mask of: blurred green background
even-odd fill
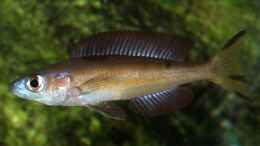
[[[260,70],[260,2],[256,0],[178,0],[57,0],[1,0],[0,5],[0,139],[0,146],[122,146],[247,146],[260,146],[260,98],[251,103],[245,101],[234,94],[223,90],[219,87],[204,81],[192,84],[193,90],[196,97],[192,105],[176,113],[151,119],[146,119],[142,117],[134,117],[126,121],[116,121],[105,118],[85,108],[71,107],[50,107],[29,101],[19,99],[11,94],[8,89],[10,82],[18,77],[32,72],[45,66],[68,58],[67,49],[72,43],[82,38],[97,32],[120,30],[132,30],[166,32],[174,33],[188,38],[196,42],[191,54],[195,62],[203,62],[216,53],[230,37],[242,29],[249,30],[243,41],[243,47],[247,50],[242,57],[251,65],[246,65],[247,79],[255,90],[260,89],[260,76],[258,70]]]

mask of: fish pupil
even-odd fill
[[[37,79],[32,79],[30,82],[30,86],[33,88],[37,88],[39,85],[39,83]]]

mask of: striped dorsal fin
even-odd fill
[[[94,35],[80,41],[75,45],[71,45],[70,56],[72,58],[76,58],[94,56],[111,56],[115,55],[126,56],[136,56],[143,57],[160,59],[176,61],[182,61],[186,60],[188,55],[188,51],[192,46],[191,41],[176,36],[171,34],[161,33],[156,33],[134,32],[125,32],[105,32]]]

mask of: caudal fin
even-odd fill
[[[224,89],[238,93],[243,96],[252,101],[255,97],[255,95],[251,92],[250,87],[249,85],[242,81],[241,80],[233,79],[232,76],[242,76],[243,74],[243,70],[241,66],[241,52],[239,52],[240,40],[240,39],[245,33],[245,31],[241,31],[235,35],[231,40],[227,42],[222,51],[214,57],[211,63],[213,69],[214,75],[212,79],[213,82],[223,87]]]

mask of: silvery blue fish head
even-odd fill
[[[19,97],[24,99],[36,101],[47,105],[63,105],[67,97],[67,92],[70,87],[70,77],[68,73],[50,73],[48,74],[35,74],[30,76],[24,77],[13,82],[11,86],[11,89],[12,93]]]

